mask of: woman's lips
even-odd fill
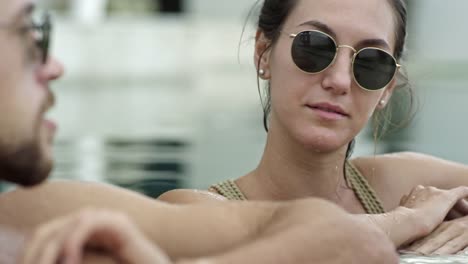
[[[343,111],[335,107],[330,107],[321,105],[317,105],[311,106],[308,105],[306,106],[322,119],[331,121],[335,121],[344,119],[350,117]]]

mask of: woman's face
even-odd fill
[[[385,0],[298,0],[297,4],[285,22],[280,36],[275,44],[263,57],[260,67],[266,70],[264,77],[270,81],[272,106],[270,118],[270,132],[277,133],[291,137],[302,145],[320,152],[327,152],[339,149],[351,141],[363,128],[375,110],[383,107],[390,97],[394,84],[394,80],[384,89],[373,91],[364,90],[354,81],[352,73],[352,59],[354,52],[349,48],[342,48],[338,50],[336,59],[332,65],[324,71],[316,74],[309,74],[302,71],[294,64],[291,55],[291,47],[293,40],[288,35],[307,30],[319,30],[327,33],[334,38],[338,45],[345,45],[352,46],[357,50],[369,46],[381,48],[393,54],[395,22],[392,6]],[[260,37],[257,41],[257,53],[259,53],[264,38]],[[337,110],[342,114],[332,113]],[[365,43],[376,43],[371,45]]]

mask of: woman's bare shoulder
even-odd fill
[[[414,152],[400,152],[396,153],[378,155],[361,157],[354,159],[351,161],[358,169],[370,182],[374,182],[382,180],[387,177],[397,180],[400,177],[404,177],[405,181],[401,183],[426,185],[430,184],[432,180],[430,176],[432,172],[443,169],[444,160],[426,154]]]
[[[378,175],[397,177],[399,175],[404,176],[408,180],[413,180],[418,182],[418,184],[425,185],[429,184],[436,178],[440,178],[439,175],[435,175],[443,172],[448,173],[461,169],[466,168],[466,166],[462,164],[446,160],[433,156],[421,153],[413,152],[399,152],[389,154],[377,155],[357,158],[352,160],[352,163],[366,176],[373,172]]]
[[[351,160],[352,164],[356,167],[361,174],[366,179],[382,201],[386,209],[391,209],[397,206],[402,196],[409,193],[411,189],[418,185],[431,186],[435,186],[440,188],[440,184],[436,179],[439,174],[440,168],[441,160],[429,155],[413,152],[400,152],[396,153],[361,157]]]
[[[468,186],[468,166],[464,164],[458,163],[422,153],[410,152],[402,152],[398,153],[355,158],[351,162],[369,182],[382,199],[393,204],[400,199],[402,195],[410,192],[412,188],[416,187],[417,185],[432,186],[442,189],[449,189],[461,186]]]
[[[176,189],[164,193],[158,197],[158,200],[170,203],[183,204],[192,203],[196,203],[213,202],[228,201],[225,197],[211,190],[182,189]]]

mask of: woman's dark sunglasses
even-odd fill
[[[50,15],[46,12],[39,21],[33,23],[32,28],[35,32],[35,37],[36,43],[41,52],[41,57],[42,63],[46,64],[49,53],[50,41],[50,37],[52,29],[52,25]]]
[[[337,45],[335,40],[330,36],[323,32],[315,30],[305,31],[296,34],[290,34],[289,36],[294,39],[291,50],[292,58],[298,68],[307,73],[314,74],[319,73],[327,69],[334,61],[337,55],[338,49],[345,47],[352,49],[354,53],[352,61],[353,77],[357,84],[363,89],[375,91],[386,87],[394,78],[400,66],[392,55],[384,50],[372,47],[367,47],[356,51],[353,47],[346,45]]]

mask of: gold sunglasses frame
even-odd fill
[[[333,41],[334,45],[335,45],[336,49],[333,59],[329,64],[329,65],[322,70],[317,72],[309,72],[302,70],[294,61],[294,63],[299,70],[307,74],[318,74],[328,69],[335,62],[338,52],[339,48],[348,48],[353,51],[353,55],[351,63],[352,73],[353,79],[356,84],[361,88],[367,91],[378,91],[383,89],[389,85],[392,81],[401,67],[397,62],[396,58],[391,54],[385,50],[377,47],[365,47],[361,49],[357,50],[353,47],[349,45],[338,45],[334,38],[328,34],[319,30],[306,30],[300,32],[296,34],[288,34],[288,36],[294,40],[297,36],[303,33],[312,32],[316,32],[322,34],[326,36]],[[354,71],[354,64],[357,54],[367,49],[378,50],[383,52],[387,54],[392,58],[394,62],[396,67],[393,75],[389,82],[384,86],[380,88],[376,89],[369,89],[362,86],[356,79]],[[291,51],[292,54],[292,48]]]

